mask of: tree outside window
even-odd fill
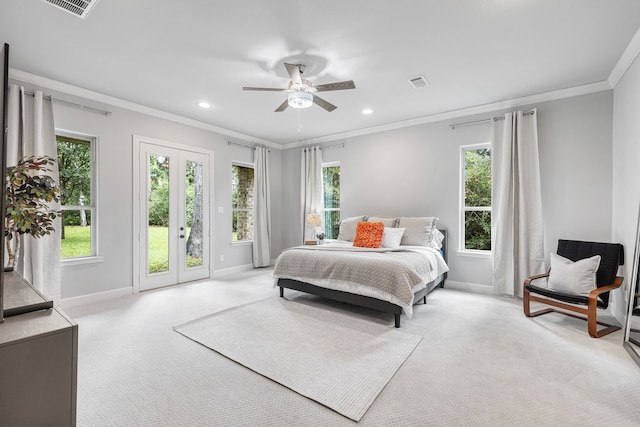
[[[324,212],[325,238],[330,239],[336,239],[339,233],[340,213],[340,165],[332,163],[323,165],[323,182],[324,204]]]
[[[464,174],[462,197],[463,213],[462,218],[464,243],[463,248],[468,250],[491,251],[491,153],[490,144],[462,147],[462,159]]]
[[[253,241],[253,220],[254,194],[254,170],[253,166],[247,166],[236,164],[232,164],[232,241]]]
[[[94,173],[94,138],[62,135],[56,136],[61,197],[62,222],[61,239],[61,259],[94,256],[96,255],[95,242],[95,217],[96,213],[93,181]]]

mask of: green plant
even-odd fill
[[[320,234],[316,234],[316,238],[319,240],[324,240],[325,238],[325,234],[323,233],[318,233]]]
[[[55,165],[56,159],[46,156],[29,156],[20,160],[16,166],[7,167],[5,201],[6,205],[5,218],[5,232],[8,260],[7,267],[14,267],[20,248],[20,235],[29,234],[36,238],[51,234],[54,230],[53,222],[60,212],[50,210],[49,203],[60,201],[60,190],[53,178],[41,172],[51,172],[50,166]]]

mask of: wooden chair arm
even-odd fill
[[[599,287],[590,291],[588,296],[589,304],[597,304],[597,299],[600,294],[613,290],[621,286],[623,281],[623,277],[617,276],[612,284]]]
[[[530,284],[533,280],[536,280],[541,278],[548,277],[550,272],[550,268],[546,273],[535,275],[528,277],[525,279],[524,284],[525,286]]]

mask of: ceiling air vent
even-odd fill
[[[85,20],[89,13],[98,1],[99,0],[42,0],[58,8],[68,12]]]
[[[418,88],[429,86],[430,84],[426,79],[423,75],[409,79],[409,82],[413,87]]]

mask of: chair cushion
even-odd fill
[[[570,304],[587,305],[588,303],[588,297],[579,295],[565,293],[561,292],[553,291],[547,288],[543,288],[535,286],[530,284],[525,287],[531,292],[542,295],[549,298],[562,301]],[[601,308],[606,308],[607,306],[602,299],[598,298],[597,301],[597,306]]]
[[[548,288],[553,291],[585,296],[588,296],[590,291],[596,288],[596,273],[600,264],[601,259],[601,255],[595,255],[589,258],[582,259],[575,262],[554,253],[550,253],[550,271],[548,283]]]

